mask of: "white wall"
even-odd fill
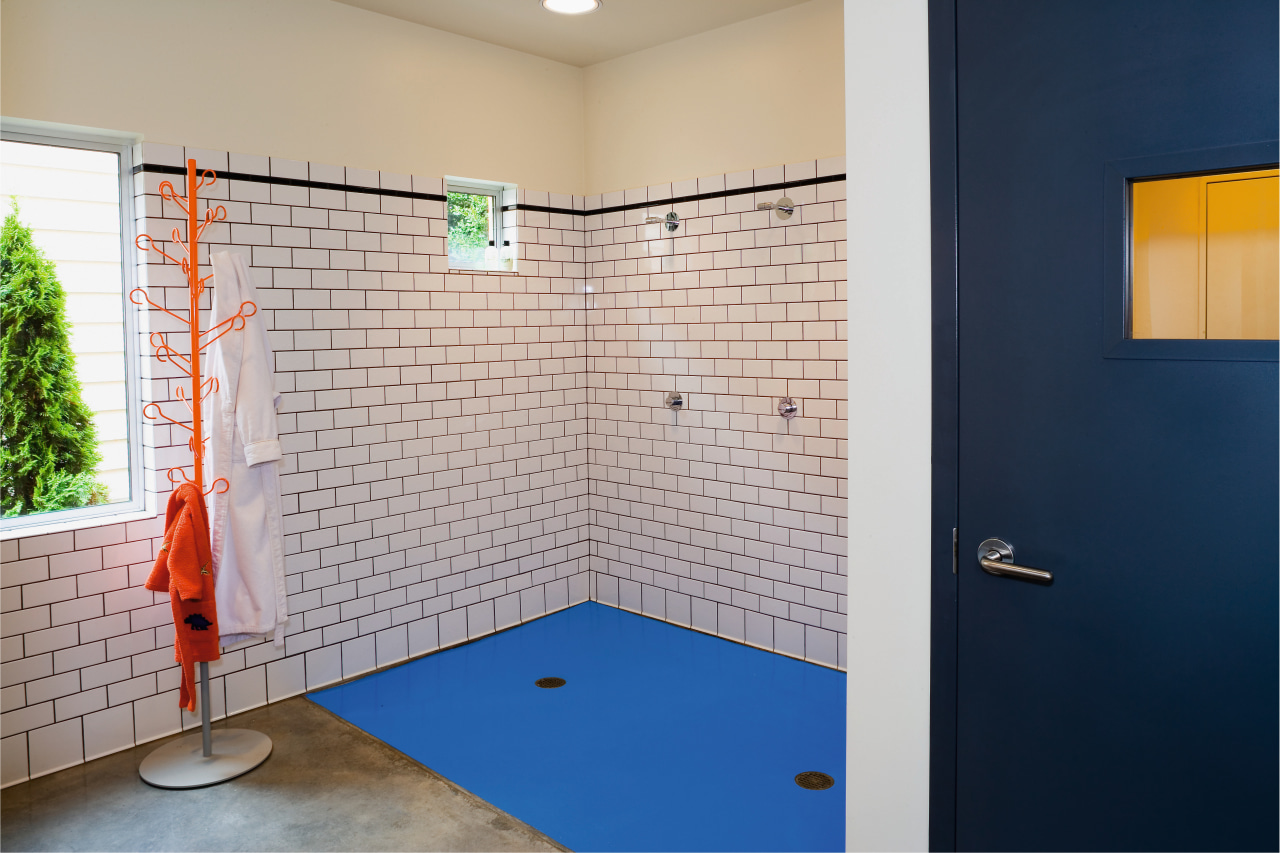
[[[140,133],[149,141],[410,174],[462,176],[507,181],[533,188],[580,194],[583,182],[583,116],[582,69],[324,0],[221,0],[217,4],[190,0],[4,0],[0,36],[0,98],[5,116]]]
[[[928,845],[930,587],[929,575],[931,352],[927,0],[845,0],[846,109],[848,169],[850,400],[858,402],[850,418],[850,539],[847,845],[850,850],[925,850]]]
[[[587,67],[585,77],[586,121],[586,193],[591,194],[842,155],[844,146],[841,8],[839,0],[816,0]]]

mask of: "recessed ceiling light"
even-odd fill
[[[601,5],[601,0],[541,0],[541,5],[548,10],[553,12],[570,15],[577,15],[596,11]]]

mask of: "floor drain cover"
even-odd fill
[[[565,685],[567,680],[557,677],[547,677],[538,679],[535,683],[539,688],[557,688]]]
[[[807,771],[799,774],[795,777],[795,781],[800,787],[811,790],[823,790],[833,787],[834,783],[834,778],[827,774],[815,771]]]

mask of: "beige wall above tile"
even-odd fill
[[[0,95],[5,116],[143,134],[147,140],[410,174],[468,176],[578,192],[582,182],[583,144],[582,70],[578,68],[336,3],[307,0],[226,0],[215,5],[187,0],[117,0],[89,3],[66,0],[5,0],[0,38]]]
[[[225,0],[214,7],[191,0],[120,0],[86,3],[69,0],[5,0],[0,35],[0,92],[4,116],[139,134],[149,141],[409,174],[465,176],[586,195],[677,180],[844,155],[841,0],[815,0],[582,69],[338,3],[315,0]]]
[[[843,14],[841,0],[813,0],[808,3],[734,24],[585,68],[586,128],[586,191],[588,195],[677,180],[844,155]]]

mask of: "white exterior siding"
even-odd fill
[[[67,296],[67,316],[85,403],[93,412],[103,461],[98,466],[99,479],[109,487],[112,501],[129,499],[129,467],[120,235],[118,159],[117,154],[6,141],[0,144],[0,200],[7,216],[10,196],[18,199],[21,220],[31,227],[37,244],[56,265],[58,276]]]

